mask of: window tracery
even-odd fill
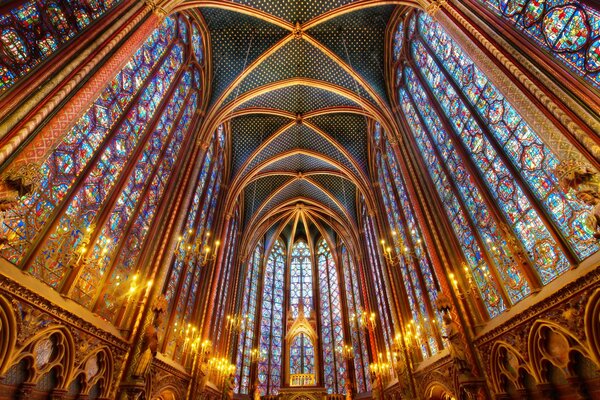
[[[15,2],[15,6],[0,14],[0,95],[11,87],[30,71],[42,63],[60,49],[65,44],[88,28],[91,24],[106,14],[121,1],[115,0],[86,1],[82,0],[27,0]]]
[[[581,1],[576,0],[477,0],[514,29],[566,67],[576,75],[581,77],[599,89],[600,85],[600,11]]]
[[[368,334],[362,329],[358,325],[356,321],[350,321],[351,340],[354,351],[354,362],[356,385],[357,392],[365,392],[371,390],[371,380],[369,367],[368,348]],[[341,252],[342,262],[342,269],[344,276],[345,288],[347,300],[347,311],[349,315],[356,315],[359,309],[364,309],[364,303],[362,300],[359,284],[359,274],[352,257],[347,250],[346,246],[342,246]]]
[[[164,292],[169,305],[167,312],[170,317],[167,326],[175,326],[174,330],[166,332],[165,344],[165,353],[177,360],[182,356],[185,339],[191,337],[189,331],[202,277],[204,259],[207,255],[206,250],[213,239],[211,235],[212,222],[216,206],[216,200],[219,196],[221,182],[223,178],[224,160],[223,138],[226,132],[221,124],[212,136],[210,144],[204,156],[200,170],[196,180],[194,194],[187,213],[187,219],[178,238],[174,255],[165,285]]]
[[[1,226],[11,245],[2,249],[2,256],[25,269],[49,285],[68,294],[74,299],[117,325],[123,316],[125,302],[131,297],[126,290],[136,289],[135,296],[139,294],[137,279],[144,271],[134,269],[153,224],[154,218],[167,191],[171,176],[191,135],[190,128],[201,99],[200,64],[189,65],[195,57],[185,43],[187,31],[178,29],[189,17],[185,14],[176,14],[165,19],[123,68],[103,90],[85,113],[68,132],[42,165],[40,188],[31,195],[23,198],[16,208],[8,212]],[[101,13],[104,6],[98,2],[88,14]],[[60,21],[60,10],[50,8],[57,16]]]
[[[251,351],[253,350],[255,323],[257,319],[256,310],[258,299],[258,294],[261,268],[262,266],[263,244],[261,240],[257,245],[247,267],[246,279],[244,283],[244,289],[241,312],[244,319],[243,326],[240,335],[237,356],[237,369],[239,372],[236,378],[236,385],[239,393],[248,394],[252,388],[250,382]]]
[[[470,275],[478,289],[489,315],[493,317],[530,294],[533,286],[545,285],[570,268],[569,255],[564,252],[561,238],[566,238],[570,252],[580,261],[599,250],[584,222],[588,209],[572,196],[563,192],[553,171],[559,161],[552,151],[450,36],[428,14],[415,12],[408,16],[409,32],[403,59],[396,64],[397,75],[401,75],[398,85],[398,100],[424,162],[465,255]]]
[[[411,319],[414,324],[406,327],[408,331],[415,334],[415,340],[425,358],[437,353],[439,346],[437,338],[439,334],[436,321],[440,321],[440,317],[435,311],[435,302],[438,289],[429,257],[425,248],[420,228],[417,224],[405,185],[404,179],[399,169],[394,152],[382,133],[378,133],[375,137],[382,138],[380,143],[375,143],[378,175],[383,201],[388,214],[388,220],[391,230],[392,240],[405,287],[405,291],[411,311]],[[381,126],[376,122],[375,130],[380,132]]]
[[[313,271],[311,259],[311,251],[305,241],[298,241],[292,248],[290,270],[290,303],[292,311],[292,315],[295,319],[298,315],[298,305],[301,301],[304,306],[304,312],[308,317],[314,308],[313,301],[313,289],[312,285],[313,279]]]
[[[321,331],[321,338],[323,349],[324,384],[329,393],[345,393],[345,380],[346,369],[345,362],[338,348],[344,344],[342,312],[341,308],[342,303],[338,281],[338,275],[335,260],[326,241],[321,239],[317,247],[317,262],[319,279],[320,299]]]
[[[282,369],[282,361],[284,300],[284,292],[286,253],[284,244],[281,240],[277,239],[269,255],[265,266],[263,296],[261,310],[259,350],[266,357],[258,362],[258,384],[261,395],[272,395],[277,394],[281,385]]]

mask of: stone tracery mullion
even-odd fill
[[[471,115],[485,134],[486,137],[496,151],[497,154],[511,173],[513,179],[517,181],[533,208],[547,227],[557,243],[572,264],[576,264],[580,257],[576,255],[571,247],[566,241],[560,229],[549,214],[545,207],[540,205],[536,196],[531,191],[531,185],[523,179],[521,173],[517,170],[515,165],[506,156],[502,150],[502,146],[498,143],[495,135],[491,134],[487,125],[483,122],[481,117],[469,101],[465,99],[463,93],[445,68],[441,65],[439,60],[426,41],[422,37],[419,42],[424,45],[428,50],[429,54],[435,62],[441,72],[454,89],[459,98],[461,98],[463,103],[470,111]],[[461,147],[465,147],[460,139],[457,144]],[[425,90],[430,91],[429,85],[424,84]],[[427,82],[422,76],[420,70],[421,80]],[[430,98],[435,98],[437,103],[438,101],[434,94]],[[455,133],[454,129],[449,129],[450,132]],[[443,112],[439,115],[446,115]]]
[[[167,47],[157,63],[144,80],[144,84],[140,86],[138,90],[109,131],[98,146],[92,157],[87,161],[85,166],[69,187],[63,197],[59,199],[52,210],[41,224],[41,229],[37,230],[32,245],[20,258],[20,263],[23,268],[27,268],[32,265],[41,251],[42,247],[46,243],[51,232],[57,227],[60,220],[65,217],[68,206],[78,194],[83,185],[90,176],[93,169],[98,166],[108,144],[116,140],[119,129],[123,127],[131,110],[138,106],[138,103],[145,91],[149,89],[152,83],[153,78],[159,69],[164,67],[166,60],[173,55],[173,50],[178,44],[178,39],[173,38]],[[134,148],[141,149],[141,144],[147,139],[150,134],[149,130],[145,129],[140,135],[138,139],[133,141]],[[157,104],[157,108],[152,116],[153,118],[157,118],[160,106]],[[169,84],[169,90],[175,87],[175,79]],[[111,190],[115,190],[115,185],[112,185]],[[161,102],[162,106],[166,102]],[[129,159],[127,163],[132,162]]]
[[[144,200],[151,186],[154,179],[157,175],[160,168],[160,164],[157,164],[148,178],[145,186],[143,189],[135,208],[130,216],[129,220],[123,230],[122,237],[125,238],[129,236],[132,227],[137,219],[144,204]],[[107,288],[103,286],[112,274],[118,260],[118,256],[121,252],[125,244],[125,240],[121,240],[118,247],[112,252],[115,256],[111,261],[110,266],[106,267],[106,272],[104,276],[101,280],[99,286],[103,288],[102,290],[98,292],[92,301],[92,308],[97,310],[97,303],[106,289]],[[170,135],[167,141],[170,143],[179,123],[184,113],[184,108],[182,108],[173,123]],[[190,142],[189,126],[184,135],[183,143]],[[158,158],[162,158],[169,148],[166,145],[162,150],[161,154]],[[185,105],[189,101],[193,94],[190,91],[184,101]]]

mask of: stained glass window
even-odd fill
[[[410,329],[415,329],[411,334],[415,338],[424,358],[436,353],[438,348],[436,319],[440,320],[434,311],[437,288],[430,261],[425,249],[420,227],[417,223],[414,214],[412,204],[409,199],[404,180],[391,147],[385,139],[386,135],[377,135],[384,138],[381,143],[377,143],[378,147],[376,158],[378,175],[383,201],[388,213],[388,221],[392,231],[391,235],[400,270],[402,274],[405,291],[414,324]],[[381,126],[377,122],[375,130],[380,130]],[[393,252],[390,247],[387,253]],[[382,157],[382,151],[386,157]]]
[[[432,181],[440,196],[446,213],[459,239],[471,278],[477,286],[490,316],[494,317],[511,304],[518,302],[531,293],[531,283],[522,263],[527,262],[534,268],[541,283],[546,284],[571,267],[551,231],[556,228],[568,241],[574,253],[582,259],[597,251],[597,245],[589,240],[591,234],[584,224],[586,208],[561,190],[553,170],[558,163],[557,158],[527,123],[438,23],[422,12],[416,19],[415,33],[410,40],[410,54],[418,69],[404,67],[399,95],[399,102]],[[389,172],[396,182],[402,181],[400,175],[390,163]],[[396,184],[400,204],[405,204],[403,190]],[[381,184],[391,194],[391,185]],[[407,225],[415,226],[406,214]],[[384,180],[388,179],[382,166]]]
[[[264,271],[264,283],[261,310],[259,349],[264,358],[258,362],[258,384],[261,395],[274,395],[278,393],[282,383],[282,356],[284,291],[286,251],[282,241],[277,238],[269,254]]]
[[[298,333],[292,340],[290,347],[290,374],[315,374],[315,349],[311,339],[303,333]]]
[[[29,0],[20,2],[14,8],[9,8],[0,15],[0,95],[14,84],[31,70],[53,55],[56,51],[73,38],[81,33],[94,21],[111,10],[120,1],[114,0],[102,0],[94,2],[95,7],[90,7],[90,2],[83,0]]]
[[[398,60],[399,59],[403,44],[404,44],[404,21],[400,21],[398,25],[394,36],[393,45],[393,50],[394,60]]]
[[[298,305],[301,301],[304,306],[304,314],[308,316],[313,308],[313,289],[312,284],[313,278],[313,274],[310,249],[305,241],[299,241],[294,244],[292,249],[290,271],[290,302],[293,318],[298,317]]]
[[[381,354],[385,359],[378,359],[379,362],[391,361],[389,356],[393,353],[394,326],[392,318],[393,306],[388,300],[386,282],[384,275],[386,267],[381,261],[378,249],[373,220],[367,213],[365,205],[363,203],[361,216],[366,242],[367,253],[370,270],[375,291],[375,296],[377,300],[377,310],[378,312],[376,321],[382,333],[386,352]]]
[[[239,344],[237,358],[237,369],[236,384],[238,393],[248,394],[251,390],[250,381],[251,352],[253,348],[256,315],[257,295],[263,249],[263,244],[261,241],[256,247],[247,267],[246,279],[244,283],[244,293],[242,299],[242,305],[241,312],[244,319],[244,326],[240,333]]]
[[[510,103],[485,76],[440,25],[424,14],[419,16],[419,30],[424,40],[413,42],[413,54],[424,76],[465,146],[472,152],[475,162],[484,174],[493,194],[497,193],[497,200],[503,203],[513,192],[518,195],[520,188],[516,185],[506,185],[505,179],[499,178],[504,190],[497,190],[487,175],[491,164],[495,163],[494,173],[507,174],[511,164],[529,190],[543,207],[556,226],[569,241],[572,248],[580,260],[598,251],[598,246],[590,241],[592,235],[584,221],[589,210],[563,192],[553,171],[560,161],[542,141],[529,124],[524,121]],[[569,267],[564,264],[552,265],[548,260],[542,260],[535,265],[545,284]],[[506,167],[499,165],[500,160],[492,153],[502,148],[508,159]],[[535,224],[539,222],[532,218],[517,223],[518,218],[512,215],[512,225]],[[489,153],[489,161],[479,160],[478,151]],[[524,241],[524,235],[519,228],[515,228],[517,235]],[[484,124],[492,135],[482,135]],[[433,49],[433,53],[418,53],[427,48]],[[472,143],[479,138],[483,140],[480,146]],[[441,47],[449,47],[451,52],[441,52]],[[449,76],[445,75],[440,68],[444,68]],[[533,251],[530,244],[526,250]],[[461,91],[465,97],[457,95]],[[435,78],[436,84],[431,84]],[[542,232],[536,234],[544,236]]]
[[[22,200],[20,205],[6,216],[2,227],[11,244],[2,250],[3,256],[53,287],[69,294],[71,298],[114,323],[119,323],[129,302],[142,293],[141,276],[145,271],[135,269],[147,238],[152,231],[159,206],[168,193],[172,172],[179,163],[185,144],[191,140],[190,129],[200,98],[200,93],[192,83],[199,70],[184,65],[187,50],[183,45],[185,31],[178,31],[176,26],[189,17],[182,14],[166,18],[103,91],[41,166],[42,181],[39,190]],[[55,2],[49,9],[57,29],[68,29],[63,20],[64,14]],[[31,7],[18,15],[32,18],[31,24],[35,24],[36,3],[30,2]],[[94,18],[104,7],[99,2],[94,9],[86,10],[87,15]]]
[[[147,98],[156,92],[159,79],[153,73],[160,72],[163,77],[169,66],[165,61],[167,57],[181,58],[181,52],[175,53],[173,47],[175,22],[172,18],[166,18],[161,28],[155,30],[148,40],[107,86],[89,109],[66,135],[56,149],[41,166],[42,179],[39,190],[23,200],[19,206],[7,216],[3,224],[3,229],[10,241],[10,246],[2,250],[2,256],[15,264],[21,264],[32,244],[53,213],[68,201],[67,197],[77,179],[84,175],[89,161],[101,150],[101,146],[110,136],[121,114],[137,108],[137,103],[133,97],[138,93],[145,93]],[[53,286],[58,286],[63,276],[67,260],[58,261],[45,270],[31,272]],[[79,221],[72,221],[75,225],[70,227],[74,232],[77,239],[88,226],[80,226]],[[126,123],[119,125],[126,129],[130,124]]]
[[[204,269],[203,265],[209,254],[206,249],[215,249],[216,243],[211,234],[212,223],[216,203],[220,190],[220,183],[223,177],[224,161],[224,150],[221,146],[223,142],[220,137],[225,134],[221,125],[214,133],[205,155],[197,178],[193,197],[187,213],[187,219],[177,240],[177,244],[165,288],[165,296],[169,302],[169,321],[165,320],[165,326],[176,327],[165,336],[165,353],[176,359],[180,359],[187,333],[183,328],[191,323],[196,298]]]
[[[238,249],[239,219],[240,217],[239,208],[236,208],[233,217],[230,221],[227,232],[227,236],[224,244],[226,251],[221,270],[221,274],[217,297],[218,304],[216,310],[216,317],[213,324],[213,336],[217,345],[222,341],[228,340],[226,334],[222,336],[223,326],[221,322],[225,319],[225,312],[229,299],[232,294],[230,291],[236,289],[233,282],[234,271],[237,270],[236,261],[236,256]]]
[[[340,291],[336,266],[333,256],[330,249],[325,240],[321,239],[317,247],[318,278],[320,293],[321,339],[323,354],[324,384],[329,393],[345,393],[345,382],[346,366],[341,351],[344,341]]]
[[[350,321],[351,341],[354,354],[354,362],[356,385],[356,389],[358,393],[365,392],[371,390],[370,386],[371,380],[370,375],[368,355],[368,339],[366,331],[358,326],[357,320]],[[352,257],[347,250],[346,246],[342,246],[341,252],[342,260],[342,268],[344,275],[345,290],[347,299],[347,313],[355,316],[359,309],[365,309],[361,297],[361,293],[358,279],[359,275]]]
[[[478,0],[516,30],[527,38],[538,48],[542,49],[577,75],[582,77],[597,88],[600,88],[600,11],[579,0]]]

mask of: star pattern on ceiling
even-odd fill
[[[231,135],[231,159],[229,196],[242,199],[245,228],[265,233],[294,213],[298,204],[304,204],[303,214],[319,220],[328,229],[345,226],[347,231],[357,224],[357,199],[368,196],[371,189],[368,167],[368,130],[378,112],[391,114],[385,83],[385,38],[388,21],[398,3],[368,0],[296,1],[236,0],[225,1],[183,1],[183,7],[198,7],[209,29],[213,75],[211,83],[212,92],[205,120],[215,126],[224,122],[228,123]],[[254,229],[264,224],[264,229]]]

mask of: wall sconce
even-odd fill
[[[254,348],[250,350],[250,357],[251,363],[261,362],[265,360],[265,358],[261,350],[257,348]]]
[[[341,354],[344,359],[349,360],[354,358],[354,350],[352,346],[348,344],[343,344],[345,345],[338,346],[337,351]]]
[[[359,308],[356,314],[352,313],[350,317],[350,323],[356,323],[358,327],[365,329],[375,329],[376,325],[376,313],[373,312],[369,313],[368,310]]]
[[[249,317],[246,315],[229,315],[225,318],[227,318],[227,325],[231,331],[235,332],[239,332],[243,330],[247,324]]]

